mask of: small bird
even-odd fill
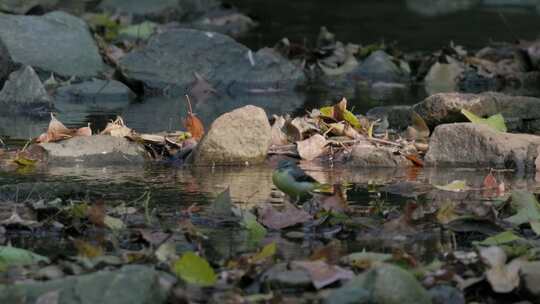
[[[275,186],[290,197],[296,203],[304,201],[312,197],[312,191],[315,190],[321,186],[321,184],[308,175],[291,160],[281,160],[278,165],[277,169],[273,172],[272,179]]]

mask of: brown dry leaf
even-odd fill
[[[120,116],[116,116],[118,117],[113,121],[108,123],[105,128],[100,134],[103,135],[109,135],[115,137],[123,137],[132,135],[133,131],[125,125],[124,121],[123,120]]]
[[[285,209],[281,212],[277,210],[271,205],[264,205],[262,209],[259,213],[260,219],[259,219],[262,224],[269,228],[278,230],[281,229],[299,224],[304,223],[312,219],[311,215],[305,211],[297,208],[293,205],[289,203],[285,203]]]
[[[496,179],[492,173],[491,171],[484,179],[483,182],[483,188],[482,195],[485,197],[492,197],[498,195],[499,189],[499,185]]]
[[[281,116],[274,115],[274,124],[272,125],[271,132],[272,137],[271,144],[276,146],[283,145],[287,144],[288,142],[287,136],[283,131],[284,125],[285,127],[286,122],[285,117]]]
[[[191,135],[193,139],[197,140],[198,142],[204,136],[205,132],[204,126],[201,120],[197,117],[195,115],[193,112],[191,102],[188,95],[186,95],[186,97],[188,105],[188,112],[187,116],[184,121],[184,126]]]
[[[419,155],[408,154],[410,155],[404,155],[405,157],[406,158],[413,163],[413,165],[417,166],[418,167],[424,167],[424,162],[417,156]]]
[[[405,137],[408,139],[413,140],[425,139],[429,138],[430,132],[429,128],[426,123],[425,121],[420,115],[413,111],[412,113],[411,111],[411,119],[412,125],[408,127],[405,133]]]
[[[322,260],[328,263],[333,264],[337,264],[343,255],[345,250],[339,240],[333,240],[326,245],[315,250],[310,257],[310,260],[314,261],[318,260]]]
[[[90,127],[90,125],[89,123],[87,127],[82,127],[76,130],[74,134],[74,136],[92,136],[92,131]]]
[[[294,142],[299,141],[304,139],[308,133],[319,133],[319,128],[315,124],[311,118],[305,117],[297,117],[289,121],[285,124],[285,130],[289,141]]]
[[[316,134],[305,140],[296,142],[298,152],[301,158],[309,161],[314,159],[320,156],[328,150],[326,149],[327,141],[323,135]]]
[[[87,213],[88,218],[90,222],[99,227],[104,227],[106,226],[104,221],[106,215],[105,204],[103,200],[99,200],[95,202],[95,204],[88,208]]]
[[[296,261],[292,262],[293,267],[299,267],[305,269],[310,275],[313,284],[316,289],[320,289],[324,287],[340,280],[349,280],[353,278],[354,274],[352,271],[334,265],[330,265],[325,262],[321,260],[315,261]]]
[[[53,113],[51,113],[51,120],[49,124],[47,132],[40,135],[36,140],[36,142],[41,143],[53,142],[58,141],[69,138],[73,136],[75,132],[73,130],[69,129],[55,117]]]

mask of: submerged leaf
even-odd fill
[[[496,235],[489,237],[484,240],[480,242],[478,242],[475,244],[486,246],[493,246],[505,244],[513,242],[519,240],[524,240],[513,232],[511,231],[505,231]]]
[[[206,287],[214,285],[217,281],[217,276],[213,269],[206,260],[202,258],[193,252],[187,252],[173,264],[173,272],[179,277],[188,283]]]
[[[277,230],[296,225],[302,223],[304,223],[312,219],[311,215],[305,211],[297,208],[290,203],[286,203],[285,208],[282,212],[278,211],[273,207],[269,205],[264,206],[260,213],[260,220],[266,227]]]
[[[490,118],[485,119],[478,116],[471,112],[464,109],[461,110],[461,111],[463,115],[467,117],[472,123],[477,124],[486,125],[498,131],[505,132],[507,131],[507,129],[504,118],[502,114],[498,114],[488,117]]]
[[[0,272],[7,267],[12,266],[28,265],[37,263],[42,262],[49,263],[49,259],[47,257],[39,255],[27,250],[9,246],[0,246]]]

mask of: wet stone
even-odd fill
[[[128,102],[134,99],[135,95],[128,86],[122,83],[114,80],[103,80],[95,79],[95,80],[74,84],[72,84],[58,88],[55,93],[55,100],[84,103],[88,103],[104,101],[111,102]]]

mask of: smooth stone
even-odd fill
[[[11,57],[13,62],[28,65],[45,72],[51,72],[63,76],[70,76],[89,77],[96,76],[105,70],[105,66],[100,55],[99,51],[86,23],[81,19],[63,12],[56,11],[40,16],[24,16],[0,14],[0,40],[6,47]]]
[[[391,148],[383,147],[378,147],[368,142],[355,144],[352,148],[352,150],[345,163],[349,166],[369,168],[382,168],[407,167],[412,165],[412,163],[402,155],[396,155]]]

